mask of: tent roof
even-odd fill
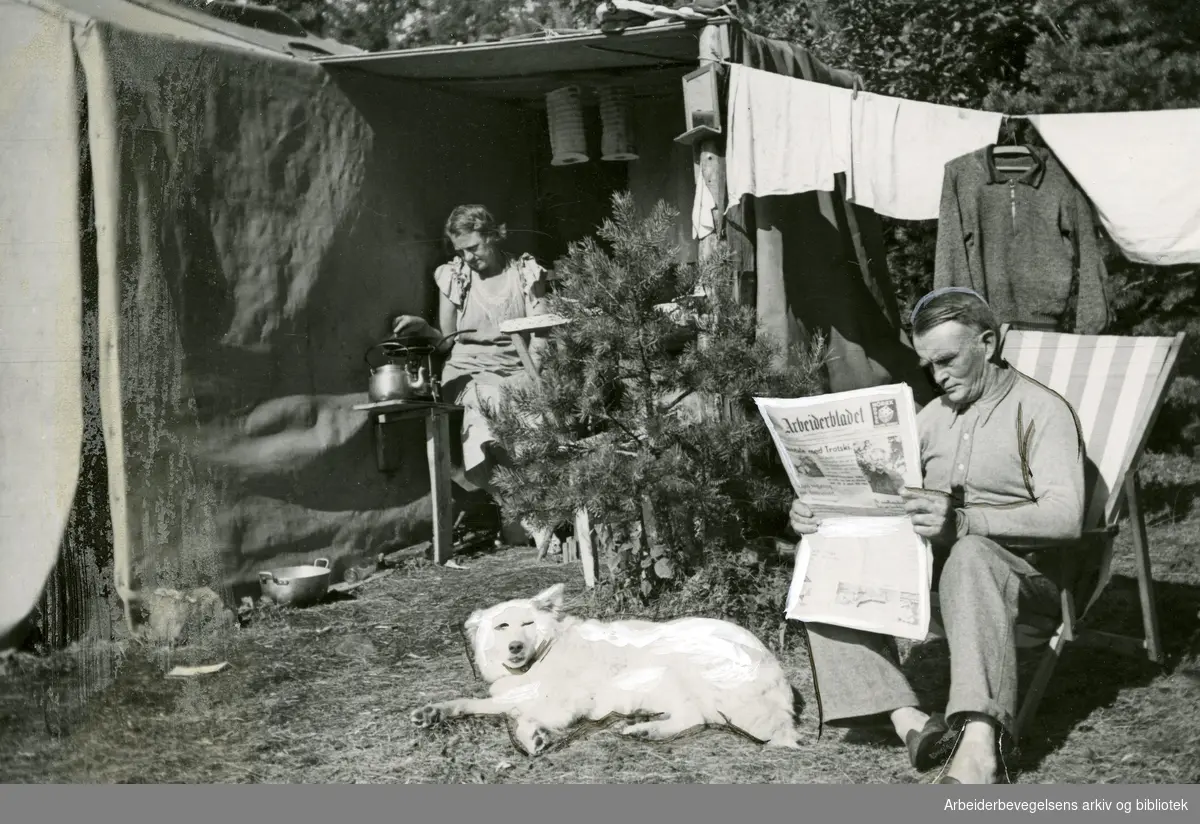
[[[80,20],[92,20],[117,26],[130,31],[248,50],[278,56],[287,55],[306,60],[317,54],[349,55],[363,53],[360,49],[334,41],[315,37],[310,34],[281,33],[264,28],[257,28],[220,18],[178,0],[17,0],[50,13],[58,13]]]
[[[700,32],[706,24],[725,24],[728,19],[716,18],[701,22],[671,22],[653,23],[609,35],[598,30],[452,46],[436,46],[318,58],[314,61],[333,69],[345,69],[419,82],[453,92],[540,103],[547,92],[569,83],[628,85],[635,94],[652,94],[678,90],[680,77],[698,66]]]

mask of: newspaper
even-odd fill
[[[921,488],[922,480],[915,402],[907,384],[896,384],[800,399],[755,398],[798,496],[822,523],[817,533],[801,537],[785,615],[794,620],[830,624],[921,641],[929,631],[932,552],[928,541],[915,533],[899,494],[904,487]]]

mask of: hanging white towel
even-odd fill
[[[713,212],[716,208],[716,202],[704,178],[699,164],[695,164],[694,182],[695,186],[695,193],[692,213],[693,239],[702,239],[713,233],[716,229],[715,221]]]
[[[851,105],[851,91],[734,64],[730,74],[728,116],[729,131],[726,165],[729,208],[738,205],[744,196],[788,195],[816,190],[833,191],[835,174],[846,171],[849,165]]]
[[[1108,234],[1130,260],[1155,265],[1200,264],[1200,108],[1139,112],[1038,115],[1028,117],[1045,141],[1093,204]]]
[[[847,175],[847,199],[882,215],[909,220],[938,219],[945,164],[955,158],[995,142],[1003,118],[1002,114],[908,100],[860,91],[853,102],[851,167]]]

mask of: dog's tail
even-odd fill
[[[723,712],[718,711],[726,726],[737,731],[744,736],[760,744],[770,747],[796,749],[801,748],[801,733],[797,724],[793,706],[781,702],[773,706],[769,701],[765,706],[761,704],[747,713],[744,705],[737,714],[740,725]]]
[[[779,702],[776,712],[770,716],[777,722],[767,737],[766,745],[770,747],[797,749],[801,747],[801,734],[797,720],[802,712],[804,703],[801,695],[795,688],[789,685],[788,689],[776,696]]]
[[[795,724],[790,721],[780,727],[770,739],[766,742],[766,746],[771,747],[794,749],[800,749],[801,745],[800,733]]]

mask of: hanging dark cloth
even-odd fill
[[[898,382],[909,383],[919,406],[934,398],[934,390],[900,323],[900,315],[888,269],[880,219],[873,211],[846,202],[844,175],[838,174],[834,193],[819,191],[779,197],[747,198],[740,215],[731,212],[728,220],[742,224],[754,239],[757,307],[762,328],[788,344],[807,343],[815,332],[822,332],[829,347],[828,390],[836,392]],[[843,88],[863,87],[859,76],[851,72],[831,68],[795,44],[756,35],[734,25],[730,33],[731,61],[753,68]]]

